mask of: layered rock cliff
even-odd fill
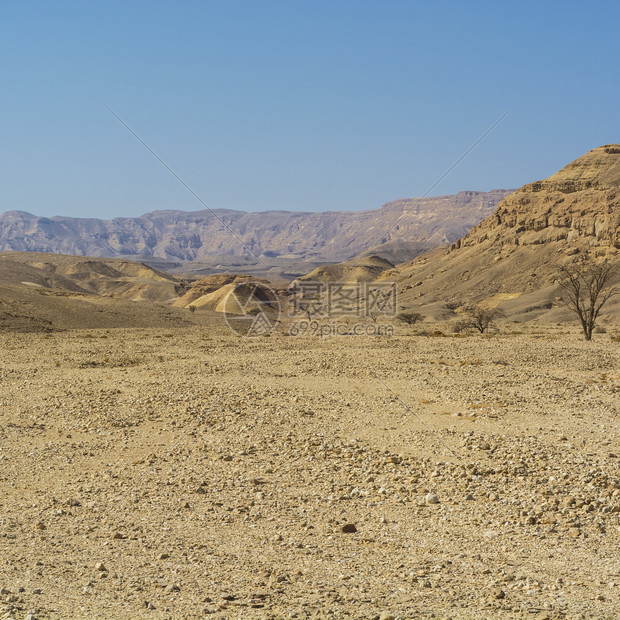
[[[474,245],[486,240],[503,244],[530,245],[565,239],[573,246],[592,245],[620,247],[620,145],[606,145],[594,149],[571,163],[549,178],[526,185],[510,196],[501,201],[493,216],[486,219],[473,229],[465,237],[454,244],[454,248]]]

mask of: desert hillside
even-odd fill
[[[189,313],[167,307],[185,293],[185,285],[174,277],[140,263],[116,259],[103,259],[43,253],[3,252],[0,256],[0,331],[46,331],[81,328],[182,326],[191,324]]]
[[[545,314],[548,321],[563,317],[566,311],[558,303],[558,271],[560,266],[607,260],[620,266],[620,145],[606,145],[592,150],[547,179],[526,185],[501,201],[495,212],[447,249],[439,249],[381,274],[380,278],[398,281],[400,288],[400,301],[403,306],[425,308],[437,317],[446,317],[446,302],[453,306],[473,301],[502,305],[512,316],[525,315],[529,317]],[[617,296],[605,310],[608,317],[618,315],[620,301]]]
[[[35,252],[0,252],[0,282],[36,287],[62,290],[135,300],[146,299],[153,301],[165,302],[174,300],[185,291],[176,278],[164,272],[156,270],[142,263],[118,259],[107,259]]]
[[[186,212],[176,211],[158,211],[134,218],[117,218],[112,220],[60,217],[45,218],[19,211],[10,211],[0,215],[0,250],[49,252],[101,257],[136,256],[188,261],[223,255],[255,257],[251,254],[269,259],[338,261],[350,259],[376,245],[386,244],[386,258],[396,257],[396,262],[407,260],[425,250],[455,241],[494,210],[498,202],[511,190],[496,190],[489,192],[461,192],[457,195],[398,200],[371,211],[310,213],[282,211],[255,213],[227,210]]]

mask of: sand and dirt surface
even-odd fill
[[[98,329],[0,335],[0,619],[162,618],[612,618],[620,616],[620,344],[607,332],[586,343],[575,327],[538,325],[487,337],[419,336],[401,326],[394,337],[291,337],[280,334],[244,340],[216,324],[172,329]]]

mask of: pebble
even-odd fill
[[[358,531],[356,525],[352,523],[348,523],[344,525],[343,525],[341,529],[342,533],[355,533]]]
[[[439,503],[439,499],[437,495],[430,493],[426,495],[425,499],[425,503],[428,505],[438,504]]]

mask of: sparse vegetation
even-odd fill
[[[408,325],[413,325],[424,320],[424,316],[420,313],[401,313],[397,315],[397,319],[402,322]]]
[[[566,306],[576,314],[581,324],[584,334],[585,340],[590,341],[595,327],[596,322],[601,310],[610,298],[618,292],[618,286],[608,286],[615,274],[613,266],[607,263],[589,264],[577,267],[562,266],[560,269],[561,279],[559,283],[563,293],[562,298]]]
[[[261,312],[260,308],[250,308],[252,309],[248,310],[246,314],[250,316],[257,316]]]
[[[192,313],[194,313],[196,310],[196,306],[192,304],[191,303],[188,307],[188,310]]]
[[[505,316],[505,314],[500,308],[485,308],[478,305],[470,305],[465,308],[464,313],[465,317],[454,325],[453,330],[456,334],[469,329],[475,330],[482,334],[486,332],[495,325],[496,320]]]

